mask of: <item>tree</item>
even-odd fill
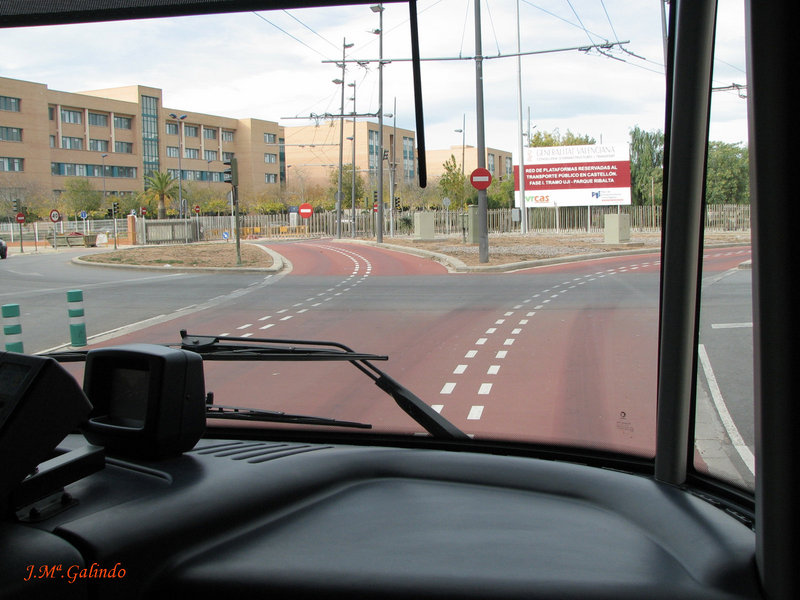
[[[587,134],[574,134],[568,129],[566,133],[562,136],[558,128],[554,128],[553,132],[540,131],[536,131],[529,141],[529,147],[567,146],[596,144],[596,140]]]
[[[170,173],[156,171],[145,177],[145,190],[144,194],[146,198],[151,198],[157,200],[157,216],[160,220],[166,218],[166,200],[173,200],[178,191],[178,184]]]
[[[61,200],[63,203],[67,214],[72,215],[77,215],[82,211],[92,212],[100,209],[103,199],[101,191],[95,190],[87,179],[81,178],[70,178],[65,181],[65,188],[61,195]]]
[[[711,204],[733,203],[738,204],[749,203],[749,164],[747,148],[736,144],[732,144],[716,141],[709,142],[708,152],[706,186],[706,203]]]
[[[663,173],[664,145],[664,134],[659,130],[647,132],[636,126],[630,132],[631,137],[630,148],[631,185],[632,202],[634,205],[653,204],[661,204]]]
[[[457,163],[454,154],[443,164],[444,172],[439,179],[438,184],[442,196],[450,198],[460,210],[464,210],[466,197],[466,177],[462,172],[461,168]]]
[[[343,196],[341,208],[352,208],[352,202],[353,164],[343,165],[342,174],[342,188]],[[360,198],[364,193],[364,184],[363,179],[359,173],[355,173],[355,197]],[[330,195],[334,198],[338,189],[338,169],[331,171],[330,181],[331,181]]]

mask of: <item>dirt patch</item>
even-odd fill
[[[197,244],[139,247],[95,254],[82,257],[84,261],[124,265],[157,266],[169,267],[220,268],[240,267],[267,268],[273,265],[272,257],[262,249],[250,244],[242,244],[240,249],[241,257],[241,265],[237,264],[236,244],[230,243],[221,244]]]

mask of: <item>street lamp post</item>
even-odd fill
[[[353,96],[351,99],[353,102],[353,123],[352,146],[352,162],[351,185],[351,214],[352,218],[351,231],[351,237],[355,237],[356,221],[356,182],[355,178],[356,168],[356,92],[356,82],[354,82],[347,85],[353,88]]]
[[[464,167],[465,159],[465,112],[462,118],[462,129],[456,129],[453,131],[462,133],[462,158],[461,165],[462,181],[465,177],[465,165]],[[464,212],[464,191],[463,186],[460,195],[460,216],[462,228],[463,243],[466,243],[466,232]]]
[[[383,136],[383,14],[384,7],[380,4],[370,6],[371,11],[379,13],[379,29],[372,32],[379,35],[379,86],[378,109],[379,128],[378,139],[379,144],[378,165],[378,205],[376,235],[376,239],[377,243],[383,243]]]
[[[106,198],[106,176],[105,159],[109,154],[104,153],[101,154],[102,168],[103,194],[103,206],[105,206]],[[117,249],[117,234],[116,215],[112,212],[112,217],[114,225],[114,248]]]
[[[353,44],[346,44],[346,38],[343,38],[343,57],[341,66],[342,72],[342,78],[333,80],[334,84],[341,85],[341,98],[339,115],[340,119],[339,136],[339,161],[338,184],[336,203],[336,226],[337,238],[341,239],[342,198],[343,194],[342,187],[343,153],[343,146],[344,136],[343,132],[344,118],[344,103],[345,85],[344,81],[346,66],[346,49],[353,47]]]
[[[182,162],[181,162],[183,150],[183,145],[182,141],[183,135],[183,120],[186,119],[187,115],[182,115],[179,117],[174,113],[170,113],[169,116],[178,121],[179,150],[178,163],[179,196],[179,217],[183,219],[184,213],[184,208],[182,194]]]

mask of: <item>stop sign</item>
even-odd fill
[[[299,206],[299,213],[302,218],[310,218],[313,213],[313,208],[311,204],[307,203],[304,203]]]
[[[477,168],[470,174],[470,182],[473,187],[478,190],[485,190],[490,186],[492,179],[491,173],[486,168]]]
[[[25,221],[25,215],[21,212],[16,214],[16,222],[20,223],[24,223]]]

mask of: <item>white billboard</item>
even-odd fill
[[[621,146],[599,145],[532,147],[524,148],[524,162],[526,206],[580,206],[631,205],[630,178],[630,162],[628,145]],[[518,167],[514,167],[515,176],[516,206],[521,207],[519,188]]]

